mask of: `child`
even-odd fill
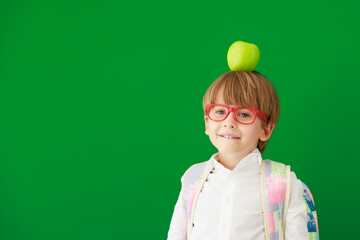
[[[231,71],[223,74],[213,82],[204,95],[203,104],[206,133],[218,151],[205,163],[208,174],[196,199],[193,217],[189,220],[183,181],[191,168],[186,171],[182,178],[182,189],[175,206],[168,234],[168,240],[233,240],[237,239],[250,240],[266,240],[266,229],[264,225],[263,206],[261,194],[261,182],[260,175],[262,159],[262,154],[265,150],[269,139],[279,119],[280,109],[277,93],[269,80],[256,71],[249,72],[245,71]],[[296,178],[295,173],[291,172],[291,188],[285,223],[285,240],[295,240],[309,239],[307,224],[307,212],[306,205],[303,199],[303,189],[302,182]],[[283,236],[277,237],[270,239],[283,239]],[[191,219],[192,223],[189,228],[188,224]],[[243,109],[234,109],[238,107],[243,107]]]

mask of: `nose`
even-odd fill
[[[236,121],[234,117],[235,117],[233,112],[230,112],[226,119],[224,121],[224,127],[235,128],[236,126]]]

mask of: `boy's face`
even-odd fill
[[[205,133],[209,136],[210,140],[214,146],[218,149],[219,153],[226,154],[234,154],[244,156],[254,150],[257,146],[258,140],[265,141],[270,138],[272,132],[274,128],[274,124],[270,122],[266,128],[262,129],[261,123],[262,119],[258,114],[253,124],[248,125],[242,124],[236,121],[233,116],[233,112],[231,112],[226,119],[220,122],[213,121],[206,116],[204,117],[206,129]],[[219,104],[226,105],[223,100],[221,96],[214,104]],[[223,135],[226,134],[233,134],[238,138],[225,138]],[[228,107],[238,107],[233,105],[232,105]]]

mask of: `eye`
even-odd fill
[[[247,118],[252,119],[254,116],[254,112],[251,111],[246,109],[241,109],[237,111],[237,117],[240,118],[244,119]]]
[[[225,114],[225,111],[221,110],[217,110],[216,113],[219,114]]]

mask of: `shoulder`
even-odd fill
[[[269,166],[273,165],[274,166],[280,166],[278,167],[282,166],[280,167],[284,166],[288,166],[286,164],[272,160],[268,159],[264,159],[262,162],[262,164],[268,165]]]
[[[192,177],[199,177],[206,167],[206,166],[209,161],[210,160],[194,164],[187,169],[181,178],[182,183],[183,181],[188,179]]]
[[[265,166],[266,170],[271,172],[271,175],[285,176],[287,171],[291,178],[291,182],[293,183],[297,182],[297,185],[303,185],[303,182],[299,179],[297,177],[294,171],[292,170],[290,165],[287,165],[283,163],[274,161],[272,160],[267,159],[263,161],[263,163]]]
[[[298,178],[295,172],[291,169],[290,170],[290,165],[287,165],[283,163],[274,161],[272,160],[267,159],[262,161],[265,168],[265,170],[268,174],[268,176],[285,176],[287,171],[289,171],[289,173],[291,180],[292,190],[298,191],[301,192],[305,190],[309,191],[307,186],[302,180]]]
[[[273,160],[266,159],[264,160],[263,160],[261,165],[262,171],[263,172],[265,172],[266,177],[277,177],[286,176],[286,172],[290,171],[290,166],[280,162],[273,161]]]
[[[300,196],[305,198],[305,199],[308,203],[308,205],[311,201],[313,205],[314,200],[309,188],[302,180],[298,178],[294,171],[291,171],[291,187],[292,191],[295,191],[299,197],[300,199]]]

